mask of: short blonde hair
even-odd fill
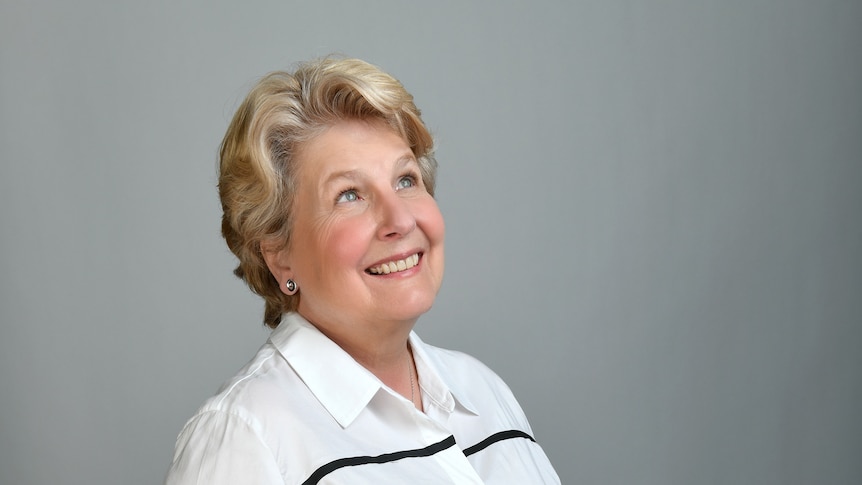
[[[288,296],[280,290],[280,283],[271,274],[262,256],[261,241],[273,241],[283,248],[290,244],[292,211],[296,189],[296,158],[303,144],[341,120],[382,120],[403,138],[418,160],[424,184],[430,194],[434,194],[436,162],[433,156],[433,139],[413,101],[413,96],[394,78],[373,65],[357,59],[326,58],[301,64],[293,73],[279,71],[268,74],[254,86],[235,113],[221,144],[218,189],[223,211],[222,232],[229,248],[240,261],[234,273],[265,300],[264,323],[274,329],[280,322],[282,313],[296,310],[300,295]]]

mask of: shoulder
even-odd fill
[[[214,411],[233,413],[242,409],[254,410],[267,401],[276,400],[281,397],[289,386],[296,378],[289,365],[270,341],[258,349],[258,353],[233,376],[224,382],[216,394],[208,399],[200,409],[199,413]]]
[[[211,427],[228,423],[232,425],[239,424],[253,431],[258,427],[255,418],[255,413],[252,408],[258,403],[266,400],[261,398],[270,393],[277,391],[278,387],[275,383],[282,378],[276,353],[271,351],[269,344],[262,346],[253,359],[246,364],[233,376],[223,383],[217,393],[206,400],[187,423],[183,432],[196,428],[200,429],[202,424],[206,423],[206,427]]]
[[[447,379],[459,381],[468,381],[475,384],[477,379],[486,382],[491,385],[498,386],[502,386],[508,388],[500,376],[483,362],[471,355],[461,351],[446,349],[423,343],[423,346],[430,360],[445,374]]]
[[[272,449],[261,438],[260,429],[255,429],[254,420],[240,414],[215,411],[201,411],[188,421],[176,441],[173,459],[165,481],[166,484],[192,484],[205,483],[213,485],[240,483],[252,483],[269,484],[282,483],[282,473]]]
[[[253,359],[222,385],[221,389],[206,401],[186,423],[177,438],[173,460],[166,483],[282,483],[282,470],[270,436],[273,417],[278,415],[274,408],[284,402],[284,383],[290,379],[290,373],[285,370],[287,366],[270,344],[266,344],[258,352]]]
[[[276,408],[284,408],[285,401],[291,398],[291,389],[295,389],[296,376],[272,344],[268,342],[259,349],[255,356],[232,377],[223,383],[217,393],[206,400],[186,424],[183,433],[195,433],[200,434],[225,432],[223,427],[228,426],[252,435],[264,436],[272,416],[279,414]]]
[[[460,351],[445,349],[423,343],[422,346],[426,357],[452,392],[456,399],[474,412],[486,416],[490,415],[505,416],[515,424],[526,431],[530,429],[526,418],[521,407],[507,383],[492,369],[474,356]]]
[[[440,377],[450,389],[456,400],[467,409],[454,412],[448,417],[447,425],[470,462],[486,483],[561,483],[543,450],[535,438],[527,417],[509,387],[498,374],[478,359],[466,353],[443,349],[425,344],[422,348],[429,362],[439,371]]]

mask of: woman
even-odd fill
[[[555,471],[531,434],[530,426],[511,392],[497,375],[470,356],[429,346],[411,331],[419,316],[430,309],[442,280],[444,264],[444,223],[433,196],[436,166],[432,153],[433,140],[410,96],[396,79],[360,60],[327,59],[301,65],[295,73],[270,73],[253,88],[233,118],[221,146],[219,192],[223,208],[222,234],[240,262],[236,274],[265,299],[265,323],[275,329],[256,357],[199,410],[180,433],[166,484],[243,484],[520,483],[560,483]]]

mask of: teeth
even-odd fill
[[[418,264],[419,258],[419,253],[409,256],[404,259],[381,264],[368,270],[372,274],[389,274],[407,270]]]

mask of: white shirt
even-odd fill
[[[287,314],[255,357],[191,418],[179,435],[166,484],[349,484],[353,485],[394,483],[429,484],[559,484],[559,479],[541,447],[533,440],[531,428],[510,390],[496,374],[471,356],[426,345],[412,332],[409,338],[417,369],[424,413],[381,381],[298,314]]]

